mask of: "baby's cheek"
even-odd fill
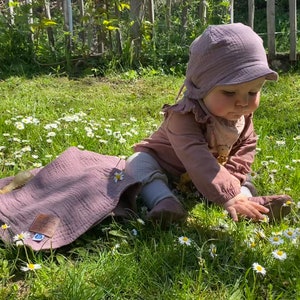
[[[259,106],[260,102],[260,98],[258,96],[255,100],[254,98],[252,102],[251,100],[249,107],[250,106],[253,111],[255,111]]]
[[[224,103],[220,103],[216,104],[215,109],[215,114],[220,116],[224,115],[229,112],[227,111],[232,111],[232,106],[225,102],[226,103],[222,102]]]

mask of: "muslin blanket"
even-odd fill
[[[21,242],[29,246],[34,250],[57,248],[69,244],[92,227],[111,215],[115,214],[124,215],[128,210],[135,210],[135,201],[140,189],[140,183],[123,173],[125,161],[117,157],[104,155],[93,152],[80,150],[72,146],[43,168],[31,170],[35,176],[22,187],[6,194],[0,195],[0,225],[4,225],[0,230],[0,238],[8,243],[14,242],[17,235],[23,232],[29,232]],[[0,189],[10,182],[13,178],[2,178],[0,182]],[[53,233],[49,233],[49,227]]]

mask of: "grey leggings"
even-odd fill
[[[176,199],[175,195],[173,194],[168,186],[168,179],[166,175],[155,159],[150,155],[146,153],[142,152],[136,152],[126,160],[125,172],[129,175],[142,183],[141,197],[147,207],[151,209],[160,201],[165,198],[169,197],[173,197]]]
[[[168,179],[166,175],[160,166],[154,158],[150,155],[146,153],[142,152],[136,152],[126,160],[125,172],[129,175],[142,183],[141,197],[145,205],[151,210],[157,203],[165,198],[170,197],[177,199],[170,189],[168,185]],[[243,186],[241,188],[241,192],[249,197],[253,195],[247,187]]]

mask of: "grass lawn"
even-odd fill
[[[106,222],[95,227],[70,245],[53,251],[35,252],[22,246],[0,244],[0,299],[56,299],[60,300],[113,299],[229,299],[233,300],[248,299],[300,299],[300,197],[300,76],[296,74],[281,75],[279,83],[267,83],[264,87],[260,107],[255,114],[255,126],[259,138],[256,160],[253,167],[253,177],[260,194],[289,194],[293,197],[292,213],[279,223],[272,224],[265,222],[256,223],[245,220],[235,223],[225,214],[223,209],[214,205],[207,205],[188,195],[186,205],[190,208],[188,222],[182,226],[173,226],[167,230],[143,222],[144,215],[142,210],[136,220],[123,224],[112,222]],[[44,166],[70,146],[106,154],[125,157],[132,154],[132,145],[147,136],[158,127],[162,119],[160,109],[164,103],[173,103],[184,78],[168,76],[145,76],[137,79],[130,73],[104,78],[86,78],[75,80],[45,76],[28,79],[13,76],[0,83],[0,156],[1,178],[13,175],[20,171]],[[21,271],[23,266],[29,263],[41,265],[37,270]],[[3,225],[0,230],[10,230]]]

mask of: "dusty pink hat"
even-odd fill
[[[269,68],[265,51],[262,40],[249,26],[239,23],[234,24],[220,25],[211,25],[197,38],[193,42],[190,47],[190,56],[187,68],[185,83],[186,89],[185,96],[195,99],[201,99],[213,88],[218,85],[229,85],[247,82],[264,76],[268,80],[278,80],[278,74]]]

